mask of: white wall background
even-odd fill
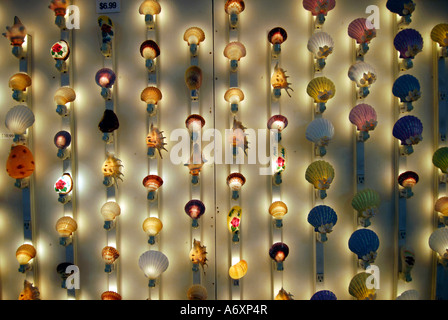
[[[396,279],[396,231],[394,158],[394,98],[391,91],[394,80],[393,64],[396,54],[393,44],[393,16],[385,7],[386,1],[338,1],[336,8],[330,12],[323,29],[336,41],[335,51],[328,59],[324,74],[335,82],[337,91],[323,116],[333,121],[336,134],[325,157],[335,168],[336,176],[324,203],[333,207],[338,215],[338,222],[325,245],[325,289],[332,290],[339,299],[350,299],[347,289],[351,278],[357,273],[354,255],[348,248],[348,240],[355,227],[351,200],[355,192],[353,128],[348,119],[353,97],[352,84],[346,75],[352,60],[353,43],[346,33],[349,23],[356,18],[369,16],[365,12],[366,6],[374,4],[380,8],[380,29],[365,60],[378,69],[378,78],[367,100],[378,112],[379,124],[366,145],[366,186],[376,189],[381,195],[380,213],[373,219],[371,228],[381,239],[376,263],[382,272],[378,299],[393,299],[404,290],[417,289],[422,299],[431,299],[433,290],[432,253],[426,241],[433,230],[433,168],[431,159],[434,148],[433,45],[429,35],[433,26],[444,21],[448,6],[447,1],[418,1],[411,25],[423,35],[425,45],[410,73],[419,79],[423,93],[413,112],[424,124],[423,140],[408,159],[408,169],[419,172],[420,180],[408,207],[408,243],[415,249],[416,259],[412,282],[406,283]],[[246,46],[247,55],[240,63],[240,85],[246,96],[240,107],[238,117],[247,128],[265,129],[269,116],[270,84],[268,31],[279,25],[288,31],[288,38],[282,47],[282,67],[287,70],[293,90],[291,99],[284,93],[281,98],[282,112],[290,122],[283,136],[283,144],[289,154],[282,187],[282,199],[290,208],[284,222],[283,239],[291,249],[283,273],[283,287],[297,299],[309,299],[315,291],[313,231],[306,218],[313,205],[313,190],[304,177],[306,169],[313,159],[311,143],[305,139],[305,130],[312,117],[312,103],[305,89],[312,76],[312,61],[306,45],[311,33],[311,17],[300,1],[280,0],[273,5],[271,0],[246,1],[246,9],[240,16],[239,40]],[[124,299],[148,299],[147,281],[137,264],[139,255],[149,249],[141,224],[146,216],[146,192],[140,183],[148,170],[145,139],[147,133],[146,107],[140,100],[140,93],[146,86],[144,61],[139,52],[140,44],[146,39],[144,22],[138,11],[140,0],[123,0],[121,13],[109,15],[115,23],[118,96],[116,111],[120,121],[118,133],[118,156],[124,163],[124,182],[120,183],[118,201],[123,210],[118,222],[119,276],[119,292]],[[49,54],[50,46],[60,38],[47,2],[2,0],[0,13],[0,25],[11,25],[15,15],[19,16],[33,38],[33,110],[37,119],[33,127],[33,147],[37,167],[34,174],[35,208],[36,281],[43,299],[67,299],[55,269],[65,258],[54,225],[63,212],[51,187],[61,173],[61,165],[52,140],[61,120],[54,111],[53,94],[59,86],[59,75]],[[76,178],[77,203],[76,261],[81,273],[81,288],[78,293],[79,299],[98,299],[108,285],[100,252],[107,242],[100,210],[106,195],[100,170],[104,159],[104,144],[97,126],[104,110],[104,102],[94,81],[95,72],[102,67],[95,1],[75,0],[81,11],[81,29],[75,30],[72,50],[74,77],[78,174]],[[228,61],[222,54],[228,41],[227,16],[224,11],[224,1],[194,1],[160,0],[163,12],[157,17],[158,43],[161,49],[158,85],[164,95],[160,105],[160,127],[167,137],[168,150],[176,143],[168,140],[173,129],[182,128],[189,113],[188,92],[184,83],[184,73],[190,63],[188,48],[182,37],[187,27],[198,26],[204,30],[207,39],[200,45],[199,65],[204,75],[200,104],[207,128],[229,129],[229,107],[223,97],[229,85]],[[188,169],[170,162],[169,153],[165,153],[160,165],[161,175],[165,182],[160,193],[160,215],[164,228],[158,240],[160,250],[168,256],[171,265],[159,281],[160,299],[184,299],[193,279],[188,255],[191,244],[191,220],[184,214],[184,206],[190,199]],[[250,268],[242,283],[242,299],[272,299],[275,294],[272,284],[273,268],[269,255],[271,224],[268,208],[271,202],[270,178],[258,175],[258,165],[243,165],[240,170],[247,178],[242,195],[243,217],[241,251]],[[231,283],[227,272],[230,265],[229,236],[226,225],[230,194],[225,182],[230,166],[208,164],[203,168],[201,197],[208,209],[201,221],[201,238],[208,251],[208,266],[202,280],[210,299],[229,299]],[[15,251],[23,241],[21,206],[21,194],[13,185],[14,181],[2,169],[0,178],[0,298],[16,299],[22,287],[23,275],[18,272]],[[18,67],[7,40],[0,41],[0,100],[0,119],[15,104],[10,95],[8,80]],[[0,167],[5,167],[11,141],[3,139],[0,144]],[[1,120],[0,133],[9,133]]]

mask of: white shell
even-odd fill
[[[419,294],[417,290],[408,290],[404,292],[401,295],[396,298],[396,300],[419,300]]]
[[[325,32],[315,32],[311,37],[308,42],[307,47],[309,51],[313,53],[315,58],[319,59],[328,57],[333,51],[334,47],[334,40],[330,35]]]
[[[117,202],[111,201],[109,201],[105,203],[104,204],[101,209],[101,214],[103,217],[105,221],[112,221],[116,218],[115,217],[121,214],[121,209]]]
[[[358,61],[358,62],[352,65],[349,69],[348,73],[348,77],[354,82],[355,82],[358,87],[366,87],[372,85],[376,81],[377,75],[375,68],[369,64],[362,61]]]
[[[436,252],[442,257],[447,254],[448,244],[448,228],[444,227],[442,228],[436,229],[431,235],[429,239],[429,245],[432,250]]]
[[[140,268],[149,279],[152,280],[156,279],[158,277],[168,268],[169,264],[168,258],[160,251],[149,250],[143,253],[139,258],[138,264]]]
[[[18,105],[10,109],[6,115],[5,120],[5,124],[8,129],[13,133],[17,135],[24,134],[28,128],[34,124],[35,118],[34,113],[26,106],[22,105]]]
[[[306,130],[306,138],[310,141],[314,143],[319,146],[327,146],[330,141],[334,135],[334,127],[332,123],[328,119],[324,118],[317,118],[311,122],[308,126]]]

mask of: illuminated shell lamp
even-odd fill
[[[229,268],[229,276],[234,280],[233,283],[234,286],[239,286],[239,280],[245,276],[248,270],[248,263],[244,260],[240,260],[239,262],[233,265]]]
[[[236,87],[232,88],[230,88],[225,92],[224,99],[231,104],[231,112],[235,115],[238,111],[239,105],[241,101],[243,101],[245,97],[243,91],[240,89]]]
[[[190,300],[207,300],[207,291],[205,287],[199,284],[194,284],[188,289],[187,294],[187,299]]]
[[[282,271],[284,270],[283,263],[289,253],[289,248],[286,244],[281,242],[278,242],[273,244],[269,250],[269,254],[270,258],[276,262],[276,270],[278,271]]]
[[[155,116],[157,111],[156,107],[157,107],[158,102],[162,99],[162,93],[160,89],[156,87],[152,86],[150,86],[146,88],[141,92],[141,100],[145,102],[147,105],[147,111],[149,116]]]
[[[366,228],[362,228],[357,230],[353,232],[349,239],[348,244],[350,250],[357,256],[358,260],[358,266],[366,270],[368,266],[369,267],[371,263],[374,263],[377,256],[377,251],[379,247],[380,243],[379,239],[376,233],[371,230]]]
[[[316,77],[310,81],[307,87],[307,94],[313,99],[316,106],[316,113],[323,113],[326,109],[326,104],[329,100],[333,98],[336,92],[336,88],[334,84],[331,80],[326,77]]]
[[[64,86],[60,88],[55,92],[54,97],[54,102],[55,102],[57,106],[56,111],[60,116],[67,116],[69,110],[67,104],[71,103],[71,102],[75,101],[76,97],[76,93],[75,92],[72,88]]]
[[[419,179],[419,177],[417,173],[412,171],[408,171],[401,173],[398,177],[398,181],[399,185],[403,188],[400,191],[400,196],[405,198],[409,198],[413,196],[412,188],[418,183]]]
[[[204,126],[205,124],[205,120],[201,115],[197,114],[192,114],[187,117],[187,118],[185,122],[187,129],[189,130],[192,141],[196,141],[200,135],[201,130]]]
[[[234,29],[237,27],[238,23],[238,15],[242,12],[243,12],[245,8],[245,4],[243,0],[227,0],[224,6],[225,11],[229,16],[229,23],[231,28]]]
[[[101,93],[101,95],[104,99],[109,100],[111,99],[112,95],[111,89],[115,83],[116,79],[116,75],[114,71],[108,68],[102,68],[96,73],[95,78],[96,84],[102,88]]]
[[[138,264],[140,268],[149,280],[148,287],[155,287],[156,283],[156,279],[164,272],[166,271],[169,265],[169,261],[167,257],[162,252],[153,250],[148,250],[139,257]]]
[[[379,206],[381,201],[380,198],[379,193],[372,189],[367,188],[357,192],[352,199],[351,205],[357,212],[358,224],[364,227],[369,227],[371,224],[371,218],[375,217],[379,210]]]
[[[312,35],[308,41],[307,46],[308,50],[312,53],[315,61],[314,66],[315,73],[322,72],[326,65],[326,59],[333,53],[335,44],[333,39],[328,33],[324,32],[317,32]]]
[[[288,210],[287,206],[284,202],[280,201],[275,201],[270,205],[269,209],[269,213],[273,218],[275,221],[275,226],[280,229],[283,225],[283,217],[287,214]]]
[[[276,27],[272,29],[271,29],[268,34],[268,40],[273,46],[273,52],[274,56],[278,56],[281,52],[281,47],[282,43],[286,41],[287,37],[287,33],[286,30],[281,27]]]
[[[386,4],[386,8],[393,13],[397,14],[397,16],[401,17],[401,20],[400,25],[409,25],[412,21],[412,14],[415,10],[416,5],[413,0],[388,0]]]
[[[325,156],[327,152],[326,148],[327,148],[334,135],[334,127],[330,120],[323,118],[317,118],[313,120],[313,121],[309,123],[306,129],[306,138],[314,144],[315,150],[315,155],[321,157]]]
[[[376,281],[372,274],[367,272],[360,272],[354,276],[351,280],[349,284],[349,289],[348,287],[349,294],[357,300],[376,300],[376,288],[377,286],[373,283],[371,283],[372,279]]]
[[[294,300],[293,297],[293,295],[285,290],[284,288],[281,288],[275,297],[274,300]]]
[[[145,23],[148,29],[154,29],[155,25],[155,16],[161,13],[161,7],[159,3],[155,0],[146,0],[144,1],[143,1],[139,8],[139,12],[140,14],[145,16]]]
[[[413,68],[413,60],[423,49],[424,43],[422,35],[417,31],[413,29],[404,29],[397,34],[394,39],[394,43],[395,49],[400,53],[399,57],[402,59],[400,67],[403,71]]]
[[[17,146],[12,146],[6,163],[6,170],[9,176],[16,179],[15,186],[18,188],[26,187],[27,183],[23,180],[31,176],[35,169],[35,165],[34,158],[30,150],[26,146],[22,145],[15,145]]]
[[[14,134],[14,142],[19,142],[27,140],[25,136],[28,129],[33,125],[35,121],[35,117],[33,111],[28,107],[24,105],[17,105],[10,109],[7,113],[5,117],[5,126],[10,132]]]
[[[59,178],[58,178],[54,185],[54,191],[59,194],[59,196],[58,201],[63,204],[64,204],[68,203],[71,199],[70,195],[69,195],[73,188],[73,180],[70,174],[69,173],[65,173]]]
[[[114,25],[112,20],[107,16],[102,16],[98,17],[98,24],[100,28],[102,37],[102,44],[100,50],[104,57],[108,58],[111,57],[112,53],[112,40],[114,36]]]
[[[400,151],[401,155],[408,155],[413,154],[414,150],[413,146],[417,144],[423,140],[422,134],[423,130],[423,125],[419,118],[414,116],[408,115],[398,119],[393,128],[393,136],[400,141]]]
[[[60,237],[60,245],[65,246],[69,245],[72,241],[71,238],[73,234],[77,229],[77,222],[72,218],[68,216],[64,216],[57,220],[56,225],[56,230],[58,233]]]
[[[321,160],[317,160],[310,164],[307,169],[305,173],[305,177],[308,182],[313,185],[320,199],[325,199],[327,195],[326,189],[327,191],[330,187],[330,186],[334,179],[335,173],[333,166],[329,163],[325,161]]]
[[[14,22],[13,26],[7,26],[6,28],[7,32],[2,34],[5,37],[9,40],[11,45],[13,46],[12,51],[13,55],[18,58],[22,58],[24,54],[23,44],[24,44],[27,33],[26,27],[25,27],[17,16],[14,17]]]
[[[59,28],[64,29],[65,29],[66,25],[65,24],[65,17],[67,9],[68,8],[69,4],[67,0],[51,0],[50,3],[49,7],[53,12],[54,10],[55,18],[55,23]]]
[[[442,23],[437,25],[432,29],[431,34],[431,40],[438,44],[438,46],[442,48],[442,51],[441,56],[445,58],[448,56],[448,50],[447,52],[448,42],[448,24],[446,23]]]
[[[54,143],[55,145],[58,149],[57,157],[64,160],[68,158],[70,154],[68,148],[70,146],[71,142],[71,134],[68,132],[63,130],[56,133],[56,134],[54,138]]]
[[[355,125],[358,132],[358,141],[364,142],[368,140],[370,137],[369,131],[373,131],[376,127],[378,123],[376,110],[371,106],[367,104],[359,104],[350,111],[349,116],[349,121],[354,125]]]
[[[190,91],[190,98],[194,101],[198,99],[199,97],[199,89],[201,88],[202,84],[203,75],[202,74],[202,70],[199,66],[192,65],[191,66],[187,68],[184,78],[185,78],[185,83],[187,87]]]
[[[36,254],[36,250],[34,246],[31,244],[22,244],[16,251],[16,258],[19,263],[20,267],[19,268],[19,272],[24,273],[29,270],[31,269],[31,260],[35,258]]]
[[[149,217],[144,220],[142,225],[143,231],[147,234],[148,238],[148,243],[152,245],[153,244],[155,244],[155,237],[159,234],[163,227],[162,221],[159,219],[155,217]]]
[[[281,184],[282,182],[282,175],[286,168],[286,150],[282,145],[278,144],[273,144],[271,152],[272,152],[271,159],[271,166],[273,174],[273,184],[277,186]]]
[[[67,71],[67,67],[66,62],[68,59],[70,55],[70,50],[69,45],[65,40],[61,40],[53,44],[53,45],[50,50],[51,55],[54,60],[56,61],[56,66],[55,64],[56,69],[60,71],[61,72],[65,72]]]
[[[444,225],[448,225],[448,197],[446,196],[442,196],[436,201],[434,206],[434,210],[439,213],[439,221]]]
[[[100,212],[104,220],[104,226],[103,226],[105,230],[110,230],[113,228],[116,217],[118,217],[121,213],[121,208],[117,202],[113,201],[106,201],[108,202],[104,203],[100,210]]]
[[[206,260],[207,262],[206,254],[207,256],[206,247],[200,244],[202,243],[198,240],[194,239],[193,244],[193,246],[189,253],[190,261],[192,262],[193,266],[192,271],[195,271],[194,272],[199,270],[199,265],[201,265],[203,269],[205,265],[207,265]]]
[[[357,18],[350,23],[348,27],[348,34],[351,38],[355,40],[358,45],[357,54],[358,57],[363,57],[369,50],[369,45],[372,40],[376,37],[376,29],[372,26],[370,26],[366,18]]]
[[[122,299],[121,295],[116,292],[112,291],[106,291],[101,294],[101,300],[122,300]]]
[[[395,97],[399,98],[401,104],[400,107],[400,111],[404,112],[408,112],[414,109],[413,103],[421,98],[422,93],[421,92],[421,88],[419,80],[415,77],[409,74],[404,74],[395,80],[392,88],[392,92]]]
[[[441,179],[444,179],[448,173],[448,147],[441,147],[435,151],[432,158],[432,162],[434,166],[440,169],[441,173]]]
[[[189,160],[185,165],[189,170],[190,176],[191,174],[191,183],[196,186],[199,182],[199,175],[201,171],[203,166],[207,161],[202,153],[200,149],[200,145],[198,143],[194,143],[193,150]]]
[[[290,87],[291,83],[286,80],[290,77],[286,75],[286,71],[280,67],[279,68],[278,62],[276,65],[270,81],[273,89],[273,94],[276,99],[280,98],[281,94],[281,90],[284,89],[288,95],[290,98],[291,96],[288,90],[295,91]]]
[[[444,266],[444,268],[448,268],[448,228],[442,227],[443,228],[438,228],[430,235],[429,240],[429,247],[437,254],[437,258],[438,262]]]
[[[233,149],[233,154],[235,158],[238,153],[240,147],[243,151],[246,156],[247,154],[248,144],[247,135],[245,132],[246,128],[242,123],[241,121],[236,120],[235,116],[234,118],[231,136],[229,136],[230,141],[229,141]]]
[[[191,55],[193,56],[197,56],[198,52],[198,48],[199,44],[205,40],[205,34],[204,32],[201,28],[197,27],[189,27],[185,32],[183,38],[184,42],[185,40],[189,46]]]
[[[412,248],[405,246],[403,246],[400,251],[401,267],[400,274],[404,281],[408,282],[412,282],[412,277],[411,272],[415,264],[415,254]]]
[[[163,158],[161,153],[161,149],[167,151],[165,147],[166,143],[164,141],[165,137],[163,135],[163,131],[161,131],[151,123],[150,131],[147,136],[146,139],[146,143],[148,148],[148,152],[147,154],[149,158],[154,158],[155,156],[155,150],[157,150],[159,154],[160,157]]]
[[[40,300],[40,293],[38,287],[35,286],[30,282],[26,280],[24,280],[24,285],[23,289],[20,294],[18,300],[22,300],[20,301],[27,300]]]
[[[275,130],[276,132],[276,141],[279,142],[281,141],[281,132],[286,128],[288,124],[288,120],[285,116],[281,115],[273,115],[268,121],[267,126],[269,130]]]
[[[328,290],[321,290],[313,294],[313,296],[309,299],[314,301],[331,300],[337,300],[337,299],[336,295],[332,292]]]
[[[230,173],[226,180],[227,185],[228,185],[232,192],[232,199],[234,199],[235,200],[239,198],[239,193],[242,187],[245,183],[246,182],[246,178],[242,174],[238,172]]]
[[[236,243],[239,242],[239,237],[241,220],[242,216],[242,208],[239,206],[233,206],[229,212],[227,216],[227,224],[229,232],[233,235],[232,238],[232,242]]]
[[[71,266],[74,266],[74,264],[69,262],[64,262],[59,264],[58,264],[56,268],[56,271],[61,278],[62,282],[61,283],[61,288],[66,289],[67,289],[66,282],[71,273],[66,272],[68,271],[67,268]]]
[[[103,183],[106,187],[110,187],[118,182],[118,180],[122,180],[122,175],[123,177],[122,170],[121,172],[123,166],[121,160],[117,158],[113,155],[108,155],[102,166],[102,170],[104,177]]]
[[[151,40],[146,40],[141,44],[140,49],[140,53],[143,58],[145,58],[146,62],[145,63],[146,67],[150,72],[154,71],[155,65],[155,61],[154,61],[160,54],[160,49],[158,45],[155,41]]]
[[[192,227],[197,229],[198,225],[199,227],[198,220],[205,212],[205,206],[202,201],[196,199],[192,199],[194,200],[191,200],[186,204],[184,209],[186,214],[192,219]]]
[[[357,96],[358,99],[363,99],[369,95],[371,85],[376,82],[377,78],[377,73],[374,67],[369,64],[362,61],[359,61],[350,66],[348,73],[348,77],[355,83],[358,89]]]
[[[148,193],[147,198],[150,202],[155,200],[157,195],[156,191],[163,185],[163,181],[162,178],[156,175],[147,175],[143,180],[143,186],[147,189]]]
[[[244,45],[241,42],[237,41],[233,41],[229,43],[225,46],[224,52],[224,56],[230,60],[230,70],[233,72],[237,71],[239,62],[242,58],[246,56],[246,49]]]
[[[317,240],[322,243],[326,242],[328,239],[327,235],[333,231],[333,228],[336,224],[338,219],[335,211],[331,207],[324,205],[318,205],[313,208],[309,213],[307,219],[308,223],[313,226],[317,236]]]
[[[322,28],[323,25],[326,19],[326,17],[329,11],[334,9],[336,5],[336,1],[334,0],[303,0],[303,6],[306,10],[311,12],[312,16],[315,17],[315,27],[318,29]]]
[[[105,262],[105,267],[104,272],[109,273],[113,271],[115,261],[120,257],[119,253],[117,249],[111,246],[107,246],[102,249],[102,253],[101,253],[103,261]]]
[[[119,128],[119,120],[117,116],[113,110],[107,109],[106,109],[103,114],[102,118],[99,123],[98,125],[98,129],[103,133],[102,140],[107,143],[112,143],[113,141],[113,132]]]
[[[32,84],[32,80],[30,76],[26,73],[22,72],[19,72],[10,77],[9,82],[9,86],[12,90],[13,91],[12,98],[17,101],[20,102],[24,102],[26,101],[27,93],[27,88],[31,86]]]

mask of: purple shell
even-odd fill
[[[114,85],[116,78],[114,71],[108,68],[102,68],[96,73],[95,80],[98,86],[99,85],[101,87],[110,88]],[[103,78],[108,80],[106,85],[103,84],[101,80]]]
[[[376,37],[376,29],[374,28],[369,29],[367,25],[367,19],[365,18],[360,18],[353,20],[350,24],[348,28],[348,34],[351,38],[355,39],[358,44],[361,44],[370,43],[371,40]]]
[[[287,127],[288,123],[288,121],[286,117],[282,115],[273,115],[268,121],[267,125],[268,129],[279,129],[277,128],[273,128],[273,124],[277,121],[283,122],[284,123],[284,127],[283,129]]]
[[[311,12],[313,16],[316,16],[320,14],[327,15],[327,13],[331,10],[335,8],[336,2],[335,0],[303,0],[303,7],[307,10]]]
[[[54,139],[54,143],[58,149],[66,149],[71,143],[71,135],[69,132],[65,131],[60,131],[55,135]]]
[[[196,219],[203,215],[205,211],[205,206],[202,201],[198,200],[190,200],[185,206],[185,210],[186,214],[190,216],[191,218]],[[196,211],[197,209],[197,212],[193,212]],[[194,210],[194,211],[192,210],[193,208]],[[193,217],[192,215],[193,213]]]
[[[401,145],[412,145],[417,143],[422,140],[422,135],[423,127],[422,123],[418,118],[414,116],[409,115],[401,118],[396,122],[393,128],[393,136],[397,139],[401,141]]]
[[[413,13],[415,9],[415,3],[411,0],[388,0],[386,4],[387,9],[394,13],[399,14],[397,15],[404,16],[409,15]]]
[[[375,129],[377,125],[377,115],[375,109],[371,106],[367,104],[359,104],[352,109],[349,115],[350,122],[356,126],[358,131],[370,131]]]
[[[408,58],[413,59],[423,48],[423,39],[420,33],[413,29],[404,29],[397,34],[394,39],[394,45],[396,49],[400,54],[400,58],[406,59]]]
[[[289,252],[289,248],[286,244],[281,242],[277,242],[272,245],[269,251],[269,256],[273,259],[275,260],[276,257],[279,252],[282,252],[284,256],[282,262],[288,256]]]
[[[404,186],[404,181],[408,179],[412,179],[416,182],[414,183],[418,183],[419,179],[419,177],[417,173],[412,171],[408,171],[401,173],[398,178],[398,183],[402,186]]]

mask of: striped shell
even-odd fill
[[[276,27],[272,29],[271,29],[269,33],[268,34],[268,41],[272,44],[282,44],[287,38],[287,34],[286,30],[280,27]]]
[[[334,83],[329,79],[325,77],[317,77],[310,81],[307,87],[307,92],[309,96],[313,98],[315,103],[325,103],[330,99],[334,97],[336,90]]]
[[[327,13],[331,10],[335,8],[336,2],[335,0],[303,0],[303,7],[307,10],[311,12],[313,16],[315,16],[319,14],[327,15]]]
[[[6,115],[5,122],[6,128],[10,130],[14,134],[18,135],[25,134],[26,130],[34,124],[35,118],[34,114],[31,109],[24,105],[17,105],[9,110]]]
[[[400,185],[401,186],[405,188],[411,188],[417,184],[419,180],[419,177],[417,173],[412,171],[405,171],[399,175],[397,180]]]
[[[438,168],[444,173],[448,173],[448,147],[442,147],[437,150],[434,153],[432,158],[432,162],[434,166]]]
[[[307,169],[305,175],[306,180],[313,185],[316,189],[321,190],[325,190],[329,188],[334,178],[335,173],[333,168],[331,164],[327,162],[322,160],[318,160],[310,164]]]
[[[387,9],[393,13],[395,13],[401,16],[405,16],[409,15],[413,13],[415,9],[415,3],[411,0],[388,0],[386,4]]]
[[[246,56],[246,49],[244,45],[240,42],[236,41],[234,41],[227,44],[224,50],[224,56],[230,60],[235,60],[239,61],[242,58]]]
[[[200,67],[196,66],[193,65],[188,68],[185,73],[185,83],[189,90],[197,90],[201,87],[202,83],[202,71]]]
[[[227,0],[224,6],[225,12],[228,14],[234,13],[238,14],[245,10],[245,4],[243,0]]]
[[[333,53],[334,46],[335,44],[333,39],[328,33],[324,32],[317,32],[312,35],[308,41],[307,47],[310,52],[313,53],[314,57],[317,59],[327,58],[331,54]]]
[[[367,25],[367,19],[365,18],[359,18],[354,20],[349,24],[348,29],[348,35],[355,40],[359,44],[365,44],[370,43],[371,40],[376,37],[376,29],[374,28],[369,29]]]
[[[349,117],[350,122],[357,127],[357,131],[371,131],[375,129],[377,125],[377,115],[375,109],[371,106],[367,104],[359,104],[353,108],[350,112]]]
[[[417,78],[411,75],[407,74],[401,76],[395,80],[392,90],[393,95],[400,99],[401,102],[410,102],[418,100],[421,96],[420,88],[420,84]]]
[[[436,211],[446,216],[448,216],[448,197],[444,196],[442,197],[440,197],[435,203],[434,207],[435,211]]]
[[[188,289],[187,294],[187,299],[190,300],[207,300],[207,291],[205,287],[199,284],[194,284]]]
[[[106,291],[101,294],[101,300],[122,300],[122,299],[121,295],[116,292],[112,291]]]
[[[32,259],[36,256],[36,250],[34,246],[30,244],[22,244],[16,251],[16,258],[18,261],[20,265],[24,265],[28,263]]]
[[[155,15],[160,13],[161,11],[161,7],[159,3],[155,0],[146,0],[140,5],[139,9],[139,13],[143,15]]]
[[[328,146],[329,142],[330,142],[334,135],[334,127],[330,120],[323,118],[317,118],[311,122],[307,127],[306,132],[306,138],[310,141],[314,143],[319,146]]]
[[[109,246],[107,246],[102,249],[102,259],[108,264],[113,264],[119,257],[119,253],[117,249],[113,247]]]
[[[280,201],[275,201],[270,205],[269,210],[269,214],[275,218],[283,218],[283,216],[287,214],[288,210],[287,206],[284,202]]]
[[[408,58],[413,59],[418,53],[422,51],[424,43],[421,34],[417,31],[413,29],[404,29],[397,34],[394,39],[394,44],[395,48],[400,54],[400,58],[406,59]]]
[[[437,25],[432,29],[431,34],[431,36],[430,34],[432,40],[437,43],[442,47],[447,47],[448,45],[448,24],[446,23],[442,23]]]
[[[448,230],[447,226],[446,227],[436,229],[430,236],[429,239],[429,245],[432,250],[438,253],[441,257],[446,258],[448,257]]]
[[[54,100],[57,105],[64,105],[70,102],[73,102],[76,98],[76,94],[74,90],[72,88],[68,87],[61,87],[56,91],[54,96]]]
[[[336,295],[332,292],[328,290],[321,290],[315,293],[314,293],[310,300],[337,300],[337,299]]]
[[[422,122],[418,118],[414,116],[409,115],[401,118],[396,122],[393,128],[393,135],[396,139],[400,140],[402,145],[414,145],[419,143],[423,139],[422,135],[423,127]]]
[[[142,57],[146,59],[153,59],[157,58],[160,54],[161,52],[159,47],[157,43],[153,40],[146,40],[141,44],[140,48],[140,52]]]
[[[395,300],[419,300],[419,294],[417,290],[407,290],[400,294]]]
[[[232,103],[238,103],[244,100],[245,97],[243,92],[241,89],[234,87],[236,88],[229,88],[225,93],[224,98],[227,102]]]
[[[162,230],[163,226],[163,224],[161,220],[155,217],[147,217],[143,222],[142,227],[144,232],[149,236],[155,236]]]
[[[56,229],[60,236],[63,237],[68,237],[72,235],[77,229],[77,222],[72,218],[68,216],[64,216],[59,219],[56,223]]]
[[[162,99],[162,95],[161,91],[157,87],[151,86],[150,86],[146,88],[141,92],[141,100],[148,104],[156,104]]]
[[[358,300],[376,300],[376,291],[373,285],[371,289],[367,287],[367,283],[372,274],[366,272],[362,272],[355,275],[351,280],[348,288],[349,294]]]
[[[376,214],[381,201],[378,192],[372,189],[364,189],[357,192],[353,198],[351,204],[354,209],[360,213],[364,215],[372,216]],[[369,214],[366,214],[366,210],[367,212]]]
[[[164,271],[166,271],[169,265],[169,261],[167,257],[162,252],[153,250],[148,250],[139,257],[138,264],[140,268],[149,279],[153,280],[160,276]]]
[[[314,228],[315,232],[323,233],[323,234],[332,232],[332,228],[336,225],[337,221],[337,215],[335,211],[331,207],[324,205],[318,205],[311,210],[308,215],[307,220]]]
[[[375,232],[369,229],[359,229],[352,233],[349,239],[348,244],[350,251],[356,254],[358,258],[368,262],[373,262],[376,257],[376,253],[379,247],[379,238]]]
[[[31,78],[28,74],[20,72],[21,73],[17,73],[10,77],[9,82],[9,87],[13,89],[14,90],[25,91],[27,87],[31,86],[32,82]]]
[[[278,242],[273,244],[269,250],[269,257],[277,262],[281,262],[284,261],[289,254],[289,248],[285,243],[281,242]]]
[[[100,210],[101,214],[105,221],[112,221],[118,216],[121,214],[121,209],[119,205],[114,201],[106,201],[108,202],[104,203]]]
[[[240,260],[239,262],[233,265],[229,268],[229,276],[233,279],[240,279],[246,275],[248,269],[248,265],[246,261],[244,260]]]
[[[189,27],[185,32],[182,39],[188,43],[188,45],[193,44],[198,44],[203,41],[205,40],[205,34],[203,30],[201,28],[197,27]]]
[[[348,76],[353,82],[355,82],[358,87],[368,87],[374,83],[377,79],[377,73],[374,67],[367,63],[362,61],[359,61],[349,67]]]

